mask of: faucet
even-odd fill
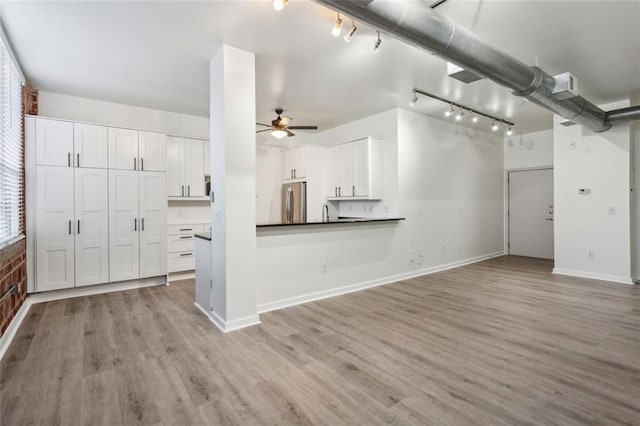
[[[325,222],[329,222],[329,213],[328,206],[325,202],[322,207],[322,221]]]

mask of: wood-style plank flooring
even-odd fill
[[[0,366],[0,425],[149,424],[176,425],[199,424],[348,424],[507,425],[640,424],[640,288],[550,275],[551,262],[525,258],[503,257],[449,271],[261,315],[262,325],[223,335],[194,306],[193,282],[37,304],[32,307]]]

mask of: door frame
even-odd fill
[[[510,219],[509,215],[510,197],[510,192],[509,177],[510,173],[515,172],[537,171],[546,170],[554,170],[553,164],[546,166],[541,166],[518,168],[505,169],[504,182],[504,209],[503,213],[504,233],[504,253],[507,255],[511,254],[509,245],[510,241]],[[554,195],[554,207],[555,205],[555,187],[552,188]]]

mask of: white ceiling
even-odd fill
[[[0,2],[0,17],[29,81],[43,90],[163,110],[209,116],[209,60],[222,42],[256,53],[257,119],[265,123],[274,118],[273,108],[281,105],[297,124],[317,124],[323,129],[398,106],[407,108],[414,87],[454,100],[465,105],[515,121],[519,132],[551,128],[551,114],[487,80],[467,85],[447,77],[443,60],[385,36],[378,54],[370,53],[376,31],[361,25],[351,44],[329,35],[335,13],[307,0],[292,0],[280,14],[274,11],[269,0],[251,1],[175,2]],[[614,101],[640,90],[640,0],[614,1],[450,0],[436,10],[477,34],[481,39],[527,63],[536,64],[552,75],[569,70],[578,78],[580,94],[595,103]],[[414,109],[441,118],[446,105],[422,98]],[[351,26],[345,18],[345,31]]]

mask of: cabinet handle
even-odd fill
[[[335,198],[336,196],[337,198],[338,193],[337,195],[337,187],[334,187]]]
[[[355,186],[352,186],[352,196],[355,196]]]
[[[137,161],[135,157],[134,158],[134,170],[137,170]]]
[[[72,233],[72,222],[70,219],[68,222],[68,234],[71,235]]]
[[[134,231],[137,231],[137,218],[134,218]]]
[[[80,155],[81,154],[77,153],[77,167],[80,167]]]
[[[142,218],[141,221],[141,231],[142,231],[146,230],[144,228],[144,218]]]
[[[341,187],[338,187],[338,196],[341,196]]]
[[[193,238],[193,236],[181,236],[180,239],[189,239]]]
[[[184,185],[182,185],[181,188],[181,196],[185,197],[184,196]]]
[[[188,190],[187,195],[189,198],[190,196],[190,185],[187,185],[187,192]]]
[[[77,234],[80,234],[80,220],[77,220]]]
[[[194,254],[192,253],[181,253],[180,256],[191,256]]]
[[[190,228],[184,228],[180,229],[180,231],[191,231],[194,229]]]
[[[143,163],[144,159],[142,158],[140,159],[141,165],[141,169],[143,172],[144,168],[144,161]]]
[[[68,156],[68,167],[71,167],[71,154],[69,151]]]
[[[296,177],[296,170],[294,167],[293,172],[293,176],[295,180]]]

